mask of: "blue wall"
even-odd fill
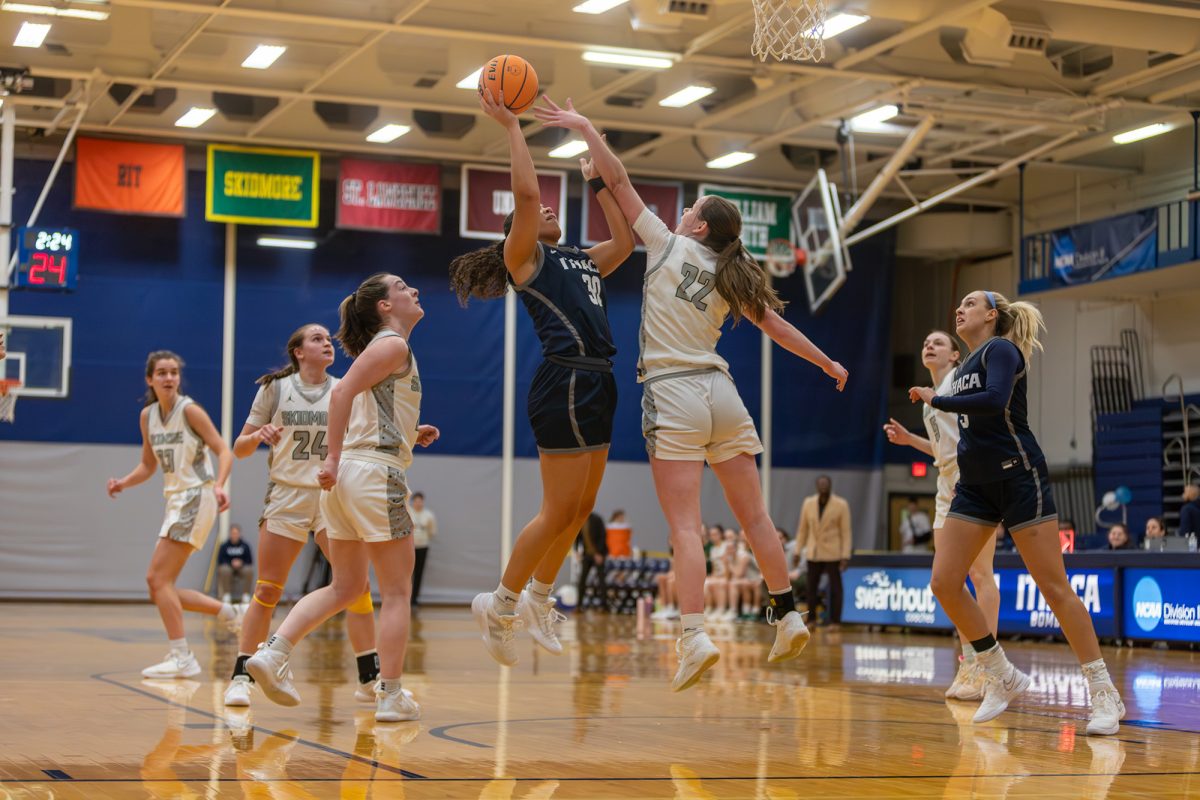
[[[72,317],[75,321],[71,397],[62,400],[25,398],[18,405],[16,426],[0,426],[0,440],[136,444],[145,355],[154,348],[174,349],[184,357],[186,390],[218,419],[219,409],[225,227],[203,221],[204,174],[188,173],[188,218],[166,220],[72,210],[70,164],[64,167],[42,213],[42,225],[77,228],[82,247],[79,288],[74,294],[12,292],[9,313]],[[235,427],[243,422],[255,393],[254,378],[286,360],[282,350],[289,334],[303,323],[319,322],[335,330],[338,304],[368,273],[393,270],[421,290],[426,317],[414,333],[412,344],[422,371],[425,400],[424,419],[442,428],[439,455],[499,455],[503,358],[503,302],[475,302],[463,310],[448,288],[446,265],[455,255],[485,244],[457,237],[458,197],[456,192],[444,192],[443,237],[339,231],[332,228],[334,182],[322,182],[322,246],[312,252],[258,248],[254,238],[268,229],[239,227],[235,360]],[[813,367],[777,348],[774,356],[775,464],[782,467],[847,468],[880,464],[891,355],[889,339],[893,238],[888,234],[873,238],[853,250],[855,268],[845,286],[817,318],[809,314],[800,277],[778,282],[784,298],[790,301],[786,316],[852,372],[847,391],[839,396],[830,380]],[[644,255],[636,254],[607,281],[610,318],[619,352],[615,360],[620,392],[612,459],[645,460],[640,430],[640,389],[634,380]],[[760,406],[760,332],[747,322],[724,334],[719,347],[756,422]],[[524,399],[541,351],[527,317],[519,310],[517,455],[537,455],[524,412]],[[45,162],[17,161],[15,219],[25,220],[50,167]],[[577,240],[580,216],[579,200],[570,201],[568,239]],[[341,375],[347,364],[341,354],[332,372]]]

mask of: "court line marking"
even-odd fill
[[[322,744],[255,725],[249,725],[250,729],[272,736],[298,743],[332,755],[399,775],[411,780],[427,780],[426,776],[347,752]],[[141,688],[128,685],[107,677],[108,673],[92,674],[91,678],[135,693],[165,704],[177,707],[220,722],[224,727],[229,728],[224,718],[218,714],[167,699]]]

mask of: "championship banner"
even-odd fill
[[[758,189],[731,187],[709,184],[700,184],[698,194],[720,196],[734,203],[740,211],[743,223],[741,237],[744,246],[750,254],[759,260],[765,260],[769,242],[774,239],[791,239],[791,206],[794,196],[789,193]]]
[[[80,137],[76,142],[74,208],[98,211],[180,217],[185,215],[185,166],[183,145],[152,144]]]
[[[1053,263],[1052,278],[1054,284],[1060,286],[1088,283],[1156,268],[1158,216],[1156,208],[1136,212],[1055,231],[1050,234]]]
[[[464,164],[462,170],[460,205],[460,235],[465,238],[495,240],[503,240],[503,220],[515,208],[509,168]],[[562,171],[538,170],[538,178],[542,204],[554,209],[564,238],[567,230],[566,212],[567,206],[567,173]]]
[[[633,179],[630,184],[651,211],[673,231],[677,226],[683,210],[683,182],[656,181]],[[598,199],[595,193],[585,186],[582,210],[582,244],[589,247],[611,238],[611,234]],[[635,232],[636,250],[644,251],[644,244]]]
[[[206,221],[316,228],[318,222],[318,194],[320,158],[318,152],[223,145],[208,145],[206,192]]]
[[[336,227],[343,229],[440,234],[442,208],[440,167],[436,165],[410,164],[344,158],[340,161],[338,181]]]

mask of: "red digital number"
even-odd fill
[[[67,263],[65,255],[56,257],[50,254],[42,252],[32,253],[32,261],[29,271],[29,284],[43,285],[47,283],[46,273],[50,273],[55,279],[51,283],[61,286],[65,284]]]

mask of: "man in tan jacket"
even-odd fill
[[[830,591],[830,630],[840,627],[843,592],[841,572],[847,568],[852,548],[851,515],[847,500],[832,493],[832,481],[827,475],[821,475],[816,480],[817,494],[807,497],[803,504],[798,524],[796,539],[797,550],[802,550],[807,558],[807,598],[810,615],[809,624],[814,627],[818,622],[816,611],[819,585],[822,574],[828,575]]]

